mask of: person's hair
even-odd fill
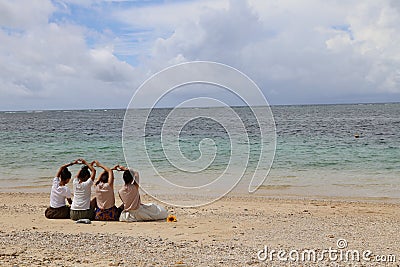
[[[60,177],[62,181],[65,181],[71,178],[72,174],[71,173],[66,166],[65,168],[63,168],[61,172]]]
[[[108,180],[109,176],[108,172],[104,171],[100,176],[100,178],[96,183],[97,186],[100,182],[104,183],[108,183]]]
[[[123,174],[123,179],[126,185],[127,184],[133,183],[131,182],[134,180],[133,175],[131,170],[125,170]]]
[[[87,165],[83,165],[77,176],[78,178],[79,179],[83,181],[88,180],[86,179],[90,178],[90,174],[91,175],[89,171],[89,167]]]

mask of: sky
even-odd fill
[[[258,85],[270,105],[298,104],[400,102],[400,1],[396,0],[303,0],[299,1],[287,0],[147,0],[143,1],[135,0],[0,0],[0,110],[88,109],[93,108],[126,108],[138,87],[148,78],[167,67],[180,63],[192,61],[214,61],[234,67],[252,79]],[[220,88],[214,90],[208,86],[194,86],[174,91],[164,102],[166,106],[198,96],[225,98]]]

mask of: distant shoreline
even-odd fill
[[[0,110],[0,113],[33,113],[53,111],[57,112],[70,111],[98,111],[121,110],[126,110],[127,108],[119,107],[121,108],[101,108],[95,107],[97,108],[92,108],[62,109],[36,109],[14,110]],[[269,107],[274,108],[272,107],[303,106],[323,106],[344,105],[342,106],[349,105],[373,105],[400,104],[400,100],[399,102],[375,102],[343,103],[314,103],[292,104],[270,104]],[[180,109],[195,108],[219,108],[218,106],[212,107],[205,107],[197,106],[199,107],[193,106],[195,107],[180,107]],[[171,106],[172,107],[154,107],[154,109],[172,109],[175,107]],[[236,105],[238,106],[229,106],[235,108],[241,108],[249,106]],[[142,107],[136,109],[139,110],[151,109],[151,107]],[[253,107],[264,107],[262,106],[250,106]]]

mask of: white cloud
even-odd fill
[[[342,54],[359,58],[364,60],[366,70],[365,81],[374,85],[374,89],[377,89],[382,92],[395,92],[400,93],[400,45],[400,12],[391,6],[389,2],[382,6],[382,2],[368,1],[357,3],[352,13],[347,16],[347,20],[351,28],[353,39],[345,41],[343,38],[342,43],[337,43],[329,48],[333,50],[338,50],[343,44],[347,42],[346,49],[342,49]],[[334,38],[338,39],[340,34],[336,34],[336,36],[326,42],[333,44]]]
[[[33,27],[44,24],[47,22],[48,17],[55,9],[49,0],[33,0],[29,1],[19,0],[13,1],[1,1],[0,4],[0,25],[3,27],[8,27],[12,28],[25,29]]]
[[[155,42],[160,38],[170,38],[181,25],[196,25],[200,16],[205,13],[211,12],[215,10],[227,9],[229,1],[225,0],[214,1],[208,0],[196,0],[194,1],[182,1],[174,2],[174,1],[158,4],[149,3],[148,5],[140,6],[134,6],[130,8],[117,9],[110,13],[110,16],[117,21],[126,25],[124,34],[120,35],[115,39],[116,43],[116,53],[120,55],[132,55],[146,61],[145,65],[150,63],[147,60],[151,53]],[[170,64],[178,61],[174,58],[167,60]],[[178,54],[176,57],[180,57]]]
[[[117,20],[124,22],[133,27],[142,27],[156,29],[160,29],[169,31],[188,21],[197,21],[202,14],[215,10],[226,9],[228,6],[228,0],[222,0],[215,1],[207,0],[196,0],[194,1],[183,1],[158,4],[151,4],[141,7],[134,6],[133,8],[120,10],[113,13],[113,17]]]
[[[247,7],[244,1],[229,1],[229,9],[214,9],[200,14],[197,21],[183,20],[175,29],[172,35],[166,38],[159,38],[154,45],[152,62],[148,64],[154,68],[165,66],[177,61],[198,60],[209,60],[222,62],[238,68],[253,78],[263,89],[267,97],[278,103],[315,102],[327,102],[344,101],[351,95],[348,101],[364,101],[366,95],[371,102],[376,93],[400,93],[399,74],[400,13],[387,1],[349,1],[345,3],[341,1],[332,2],[308,0],[299,2],[287,1],[251,1]]]
[[[0,109],[46,108],[125,107],[135,87],[146,78],[165,67],[181,62],[193,60],[210,60],[232,65],[254,79],[272,103],[352,102],[377,100],[381,101],[400,100],[400,4],[394,0],[336,1],[308,0],[302,1],[260,1],[256,0],[240,1],[167,1],[163,3],[128,1],[121,3],[110,1],[37,0],[33,1],[0,1],[0,94]],[[135,62],[125,62],[129,56],[135,58]],[[96,16],[106,16],[103,20],[96,21]],[[74,9],[80,18],[70,8],[70,4],[75,4]],[[57,20],[57,14],[65,14],[63,18]],[[81,12],[91,12],[86,18]],[[82,95],[90,96],[90,103]]]
[[[0,110],[26,108],[30,109],[59,108],[92,107],[110,105],[108,94],[113,96],[117,92],[129,97],[132,91],[131,87],[134,79],[134,68],[125,62],[119,60],[113,53],[112,47],[101,46],[93,48],[88,47],[86,40],[88,29],[83,26],[65,23],[47,22],[54,9],[50,2],[42,1],[7,1],[7,7],[3,4],[0,8],[0,13],[9,13],[10,18],[2,20],[0,31],[0,91],[2,96],[0,100]],[[18,19],[22,16],[28,16],[22,19]],[[121,106],[115,103],[111,106]],[[91,99],[90,103],[84,98]],[[24,12],[27,8],[30,12]]]

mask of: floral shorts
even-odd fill
[[[122,210],[119,209],[115,206],[112,207],[108,209],[104,209],[96,208],[95,215],[95,220],[100,221],[118,221]]]

